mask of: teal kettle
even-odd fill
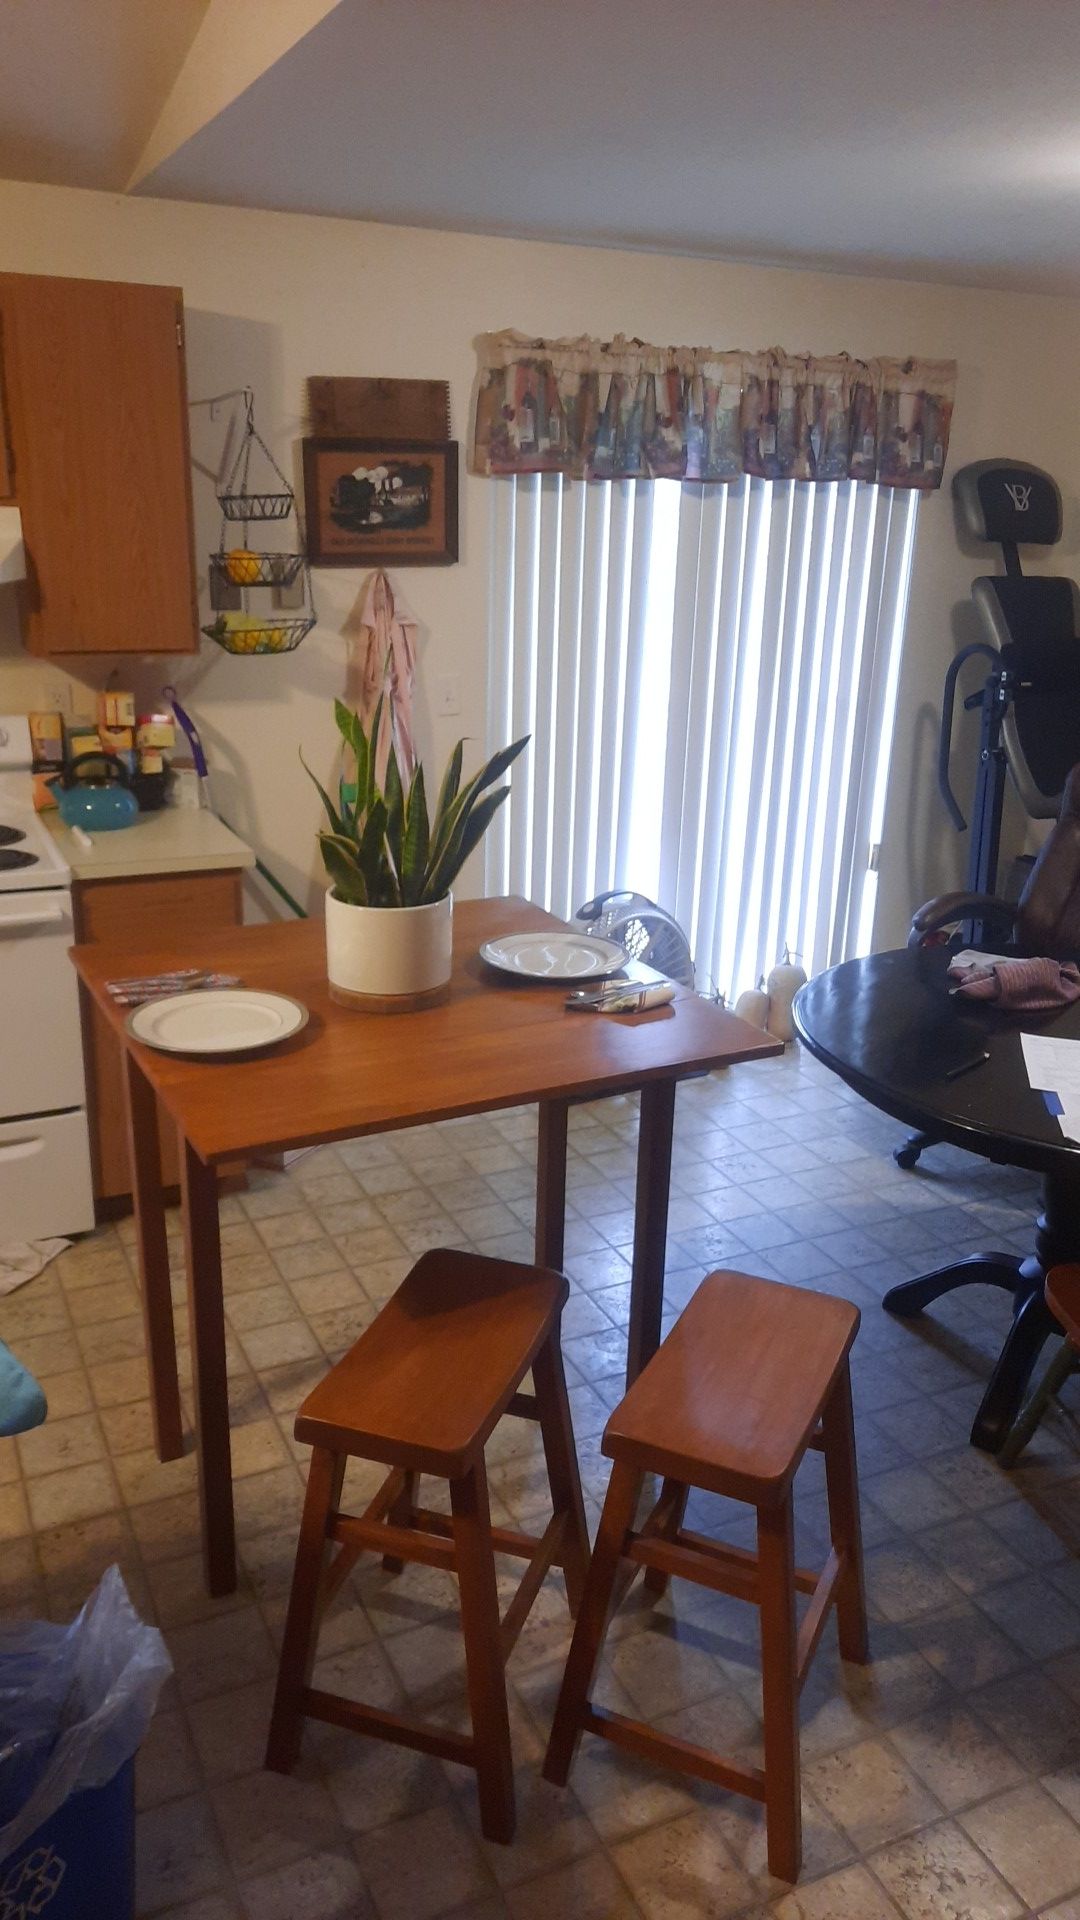
[[[77,756],[61,776],[58,806],[61,818],[68,827],[78,826],[91,833],[115,830],[132,825],[138,816],[139,806],[125,765],[114,755],[94,751]]]

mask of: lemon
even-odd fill
[[[225,570],[230,580],[236,584],[249,584],[258,580],[261,569],[261,563],[258,556],[245,548],[231,550],[224,555]]]

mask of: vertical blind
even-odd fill
[[[676,916],[689,937],[699,975],[728,995],[754,983],[786,945],[813,972],[867,947],[873,903],[873,849],[880,827],[918,496],[853,481],[837,485],[746,479],[736,485],[682,486],[673,481],[573,482],[556,474],[493,480],[488,724],[493,745],[529,732],[533,743],[514,771],[511,796],[487,838],[487,891],[521,893],[567,918],[589,897],[612,887],[645,892]]]

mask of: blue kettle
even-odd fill
[[[82,754],[73,759],[61,778],[58,806],[61,818],[68,827],[78,826],[89,832],[104,832],[131,826],[138,817],[139,807],[126,767],[120,759],[113,755],[95,751]]]

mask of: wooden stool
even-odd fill
[[[504,1666],[550,1565],[562,1565],[572,1613],[582,1595],[589,1551],[559,1340],[560,1317],[569,1286],[559,1273],[441,1249],[427,1253],[351,1350],[310,1395],[296,1416],[295,1435],[313,1448],[266,1757],[267,1767],[287,1773],[298,1759],[303,1717],[311,1717],[472,1766],[477,1770],[482,1830],[489,1839],[510,1841],[516,1817]],[[470,1737],[311,1688],[320,1611],[364,1551],[379,1553],[392,1571],[408,1559],[454,1571],[458,1577],[472,1727]],[[483,1448],[500,1417],[508,1412],[540,1422],[554,1512],[541,1539],[491,1525]],[[348,1456],[386,1463],[392,1469],[378,1494],[358,1518],[337,1511]],[[529,1564],[501,1622],[493,1552],[525,1557]],[[418,1476],[425,1472],[448,1480],[452,1518],[417,1506]],[[536,1396],[516,1392],[531,1366]],[[330,1543],[341,1550],[329,1561]]]
[[[708,1277],[608,1422],[602,1448],[614,1464],[544,1764],[545,1778],[565,1785],[581,1731],[589,1730],[638,1755],[765,1802],[770,1871],[794,1881],[802,1864],[798,1698],[831,1605],[836,1606],[841,1656],[862,1664],[868,1656],[848,1354],[859,1323],[858,1310],[842,1299],[723,1271]],[[608,1620],[642,1566],[651,1591],[662,1592],[673,1574],[758,1604],[761,1618],[765,1769],[746,1767],[591,1703],[589,1697]],[[794,1566],[792,1479],[808,1446],[820,1447],[825,1457],[832,1550],[821,1575]],[[757,1508],[757,1553],[722,1545],[681,1526],[691,1485],[746,1502]],[[639,1530],[632,1527],[645,1474],[663,1475],[660,1498]],[[800,1627],[796,1622],[796,1592],[812,1596]]]

